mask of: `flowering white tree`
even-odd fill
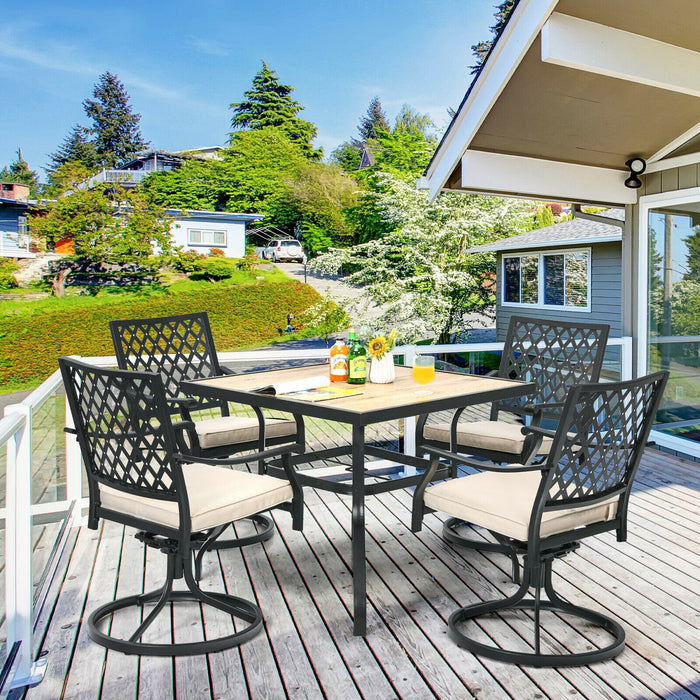
[[[377,323],[385,328],[396,327],[402,343],[434,338],[443,343],[465,329],[465,314],[471,312],[492,313],[495,300],[493,289],[495,262],[493,254],[465,254],[466,250],[474,246],[528,230],[532,219],[532,204],[520,200],[474,195],[443,193],[430,205],[427,193],[392,175],[381,173],[376,176],[374,191],[363,196],[374,198],[374,210],[390,230],[376,239],[345,249],[332,249],[311,263],[314,269],[332,273],[343,271],[347,274],[346,282],[363,288],[359,303],[368,307],[381,304],[383,312]]]

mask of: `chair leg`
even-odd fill
[[[204,541],[196,544],[198,551],[195,560],[195,577],[197,581],[201,580],[202,563],[204,555],[212,550],[238,548],[261,542],[267,541],[273,537],[274,533],[274,524],[271,518],[262,514],[258,514],[242,519],[249,520],[257,527],[257,533],[244,537],[240,537],[227,540],[219,541],[218,538],[230,525],[222,526],[211,531]]]
[[[237,596],[220,593],[207,593],[200,589],[194,576],[192,558],[189,554],[181,559],[177,542],[173,542],[170,550],[166,550],[161,543],[159,548],[167,553],[168,560],[166,581],[162,587],[148,593],[118,599],[102,606],[89,615],[87,626],[88,635],[95,642],[107,648],[128,654],[158,656],[175,656],[211,653],[237,646],[249,640],[259,633],[262,628],[262,613],[257,605]],[[183,601],[192,602],[213,607],[247,623],[243,629],[222,637],[186,643],[167,643],[139,641],[152,623],[165,607]],[[110,622],[114,614],[129,607],[142,608],[153,600],[157,603],[134,632],[126,639],[115,637],[102,630],[103,624]],[[173,590],[173,581],[183,576],[188,590]]]
[[[512,567],[512,579],[515,584],[520,584],[520,566],[518,555],[525,553],[523,550],[504,538],[499,538],[493,532],[492,534],[497,538],[498,542],[491,542],[475,540],[466,537],[458,532],[458,529],[464,526],[468,526],[470,524],[456,517],[451,517],[444,521],[442,531],[443,538],[451,544],[455,545],[462,546],[481,551],[486,551],[504,554],[511,559]]]
[[[552,580],[552,559],[548,558],[534,567],[525,562],[522,582],[516,592],[505,599],[474,604],[459,609],[450,616],[448,623],[448,635],[457,645],[479,655],[497,660],[521,665],[539,667],[561,667],[586,665],[616,657],[625,647],[625,633],[620,624],[611,618],[592,610],[571,604],[561,598],[554,590]],[[612,640],[609,644],[582,652],[542,653],[540,637],[540,611],[547,611],[564,614],[592,624],[612,635]],[[463,631],[464,623],[491,613],[501,614],[520,610],[530,611],[533,617],[534,635],[531,652],[511,650],[478,642]],[[533,599],[524,599],[531,587],[536,588]],[[548,599],[541,598],[542,587]]]

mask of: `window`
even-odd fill
[[[553,253],[529,253],[503,256],[503,269],[502,297],[505,304],[564,307],[588,310],[590,305],[589,291],[590,267],[590,250],[578,250]]]
[[[28,231],[28,225],[27,227],[28,220],[27,216],[23,216],[19,215],[17,220],[18,222],[18,234],[26,234]]]
[[[224,231],[196,229],[188,229],[188,243],[192,245],[226,246],[226,232]]]

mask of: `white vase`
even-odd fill
[[[395,373],[393,355],[390,351],[378,358],[372,358],[369,369],[369,381],[373,383],[392,383],[395,378]]]

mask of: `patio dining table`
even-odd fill
[[[348,445],[307,451],[292,456],[292,463],[296,465],[351,456],[350,463],[339,468],[306,469],[297,471],[299,484],[352,496],[351,534],[352,546],[353,610],[353,630],[355,635],[365,635],[367,627],[366,598],[365,496],[416,485],[429,465],[429,459],[367,444],[365,434],[368,426],[393,420],[425,416],[431,413],[530,394],[534,387],[530,383],[519,381],[438,371],[430,385],[422,387],[413,380],[411,368],[397,366],[395,382],[388,384],[341,385],[346,388],[357,389],[359,393],[314,402],[294,395],[258,393],[260,388],[308,379],[329,373],[327,364],[228,376],[183,382],[180,389],[187,394],[222,399],[259,408],[287,412],[297,416],[312,417],[351,425],[352,437]],[[273,464],[267,467],[268,473],[284,477],[284,471]],[[393,478],[381,478],[398,465],[404,470]],[[446,478],[448,466],[437,470],[435,479]],[[379,460],[366,461],[368,456]]]

